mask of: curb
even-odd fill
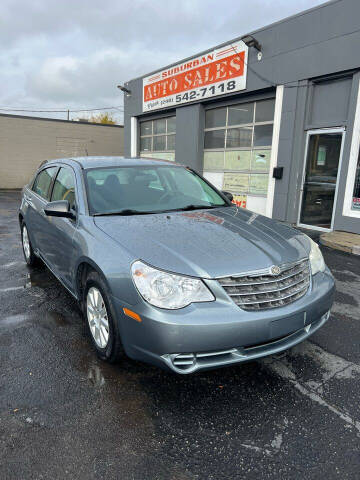
[[[349,253],[355,255],[360,255],[360,235],[339,231],[334,231],[320,235],[320,244],[324,246]]]

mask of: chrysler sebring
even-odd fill
[[[192,169],[169,162],[150,159],[113,157],[86,157],[48,161],[42,164],[31,181],[23,189],[19,217],[24,255],[28,265],[32,266],[40,259],[78,301],[88,326],[90,337],[99,357],[110,362],[118,361],[123,354],[183,374],[247,361],[282,351],[306,339],[328,320],[333,299],[334,281],[318,247],[309,237],[287,225],[233,205],[231,193],[219,191]]]

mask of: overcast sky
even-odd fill
[[[116,88],[117,84],[151,71],[288,16],[323,3],[323,0],[129,0],[1,0],[0,5],[0,72],[1,79],[0,108],[24,108],[37,110],[56,109],[75,109],[117,106],[121,109],[123,103],[122,94]],[[65,114],[40,113],[36,115],[65,118]],[[123,118],[120,110],[114,110],[118,119]],[[84,116],[86,114],[72,113],[72,117]],[[18,113],[14,111],[2,113]]]

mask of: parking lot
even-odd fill
[[[309,340],[282,355],[234,367],[187,376],[178,376],[126,358],[119,365],[107,365],[96,358],[75,301],[45,267],[29,270],[23,259],[17,215],[20,193],[0,191],[0,479],[106,478],[111,479],[167,479],[172,480],[238,478],[310,478],[359,478],[360,458],[360,258],[323,248],[324,256],[336,279],[337,287],[336,300],[329,322]]]

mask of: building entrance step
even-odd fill
[[[324,233],[320,235],[320,244],[325,246],[357,255],[360,255],[360,235],[352,233],[340,231],[331,231],[333,232]]]

